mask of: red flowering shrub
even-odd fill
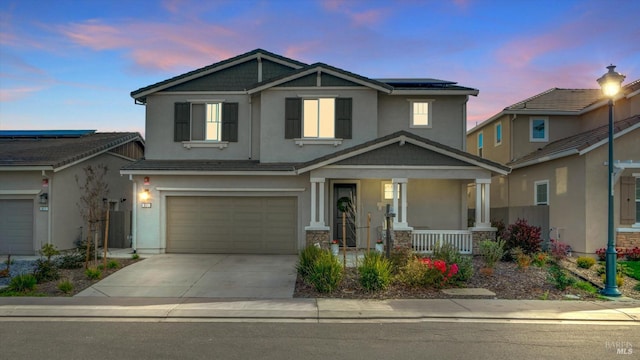
[[[501,238],[505,240],[505,250],[507,250],[507,254],[510,254],[509,250],[516,248],[521,248],[524,254],[530,255],[539,252],[541,249],[541,244],[542,240],[540,227],[529,225],[526,219],[517,219],[516,224],[511,224],[501,233]]]
[[[598,257],[598,258],[600,261],[604,261],[606,258],[606,248],[599,248],[601,249],[597,249],[596,252],[595,252]]]
[[[561,242],[557,240],[551,239],[550,242],[550,251],[555,260],[558,261],[565,259],[567,255],[571,250],[571,248],[568,244]]]
[[[618,260],[623,258],[628,255],[629,252],[621,248],[616,248],[616,257]],[[600,248],[595,252],[598,257],[600,261],[605,261],[606,257],[606,248]],[[639,255],[637,256],[640,256],[640,248],[638,251]],[[638,249],[637,247],[634,249]]]
[[[627,249],[626,253],[625,254],[627,258],[628,261],[640,261],[640,248],[636,246],[632,249]]]
[[[438,288],[445,286],[459,271],[458,265],[456,264],[447,265],[446,261],[427,258],[417,258],[408,262],[407,266],[403,270],[401,277],[402,281],[411,286],[430,286]]]

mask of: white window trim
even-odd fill
[[[184,148],[188,149],[195,148],[217,148],[221,150],[228,147],[228,141],[202,140],[193,140],[191,141],[183,141],[182,143]]]
[[[409,103],[409,113],[410,117],[409,120],[409,128],[432,128],[433,108],[433,104],[435,101],[435,99],[406,99]],[[428,125],[414,125],[413,118],[413,104],[418,102],[421,103],[428,103],[428,112],[427,117]]]
[[[542,180],[540,181],[535,181],[534,184],[534,205],[549,205],[550,201],[550,197],[549,190],[550,189],[549,184],[549,180]],[[546,203],[538,202],[538,185],[545,184],[547,191],[547,196]]]
[[[502,121],[500,121],[495,124],[494,125],[494,146],[499,146],[502,144],[503,140],[504,129],[502,125]],[[499,125],[500,129],[501,137],[499,142],[498,140],[498,133],[497,130]]]
[[[530,142],[548,142],[549,134],[549,118],[545,116],[531,116],[529,119],[529,138]],[[537,139],[533,138],[533,121],[536,120],[543,120],[545,128],[544,133],[544,138],[540,139]]]
[[[302,147],[305,145],[332,145],[336,147],[342,144],[343,139],[339,138],[330,138],[332,139],[324,138],[295,138],[294,140],[296,145]]]

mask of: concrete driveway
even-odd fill
[[[190,254],[163,254],[152,256],[122,269],[75,296],[122,297],[175,297],[240,298],[292,298],[296,279],[295,264],[298,256],[292,255],[238,255],[206,254],[202,255]]]

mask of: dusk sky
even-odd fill
[[[321,62],[371,78],[412,77],[451,80],[480,90],[479,97],[471,97],[468,106],[469,128],[497,113],[507,106],[551,88],[598,88],[596,79],[606,72],[606,66],[612,63],[626,76],[625,84],[640,78],[640,0],[528,0],[524,1],[436,0],[359,1],[355,0],[200,1],[180,0],[154,1],[149,0],[67,1],[0,0],[0,129],[96,129],[100,131],[144,131],[144,106],[135,105],[129,92],[165,79],[259,48],[308,63]]]

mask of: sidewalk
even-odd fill
[[[29,318],[73,318],[94,319],[98,318],[141,319],[172,321],[216,320],[221,321],[304,321],[308,322],[339,321],[407,321],[459,319],[464,320],[578,321],[624,322],[629,325],[640,325],[640,302],[601,301],[597,302],[574,301],[512,300],[445,299],[352,300],[334,299],[304,299],[238,300],[198,298],[93,298],[89,297],[57,298],[12,298],[0,298],[0,321]]]

